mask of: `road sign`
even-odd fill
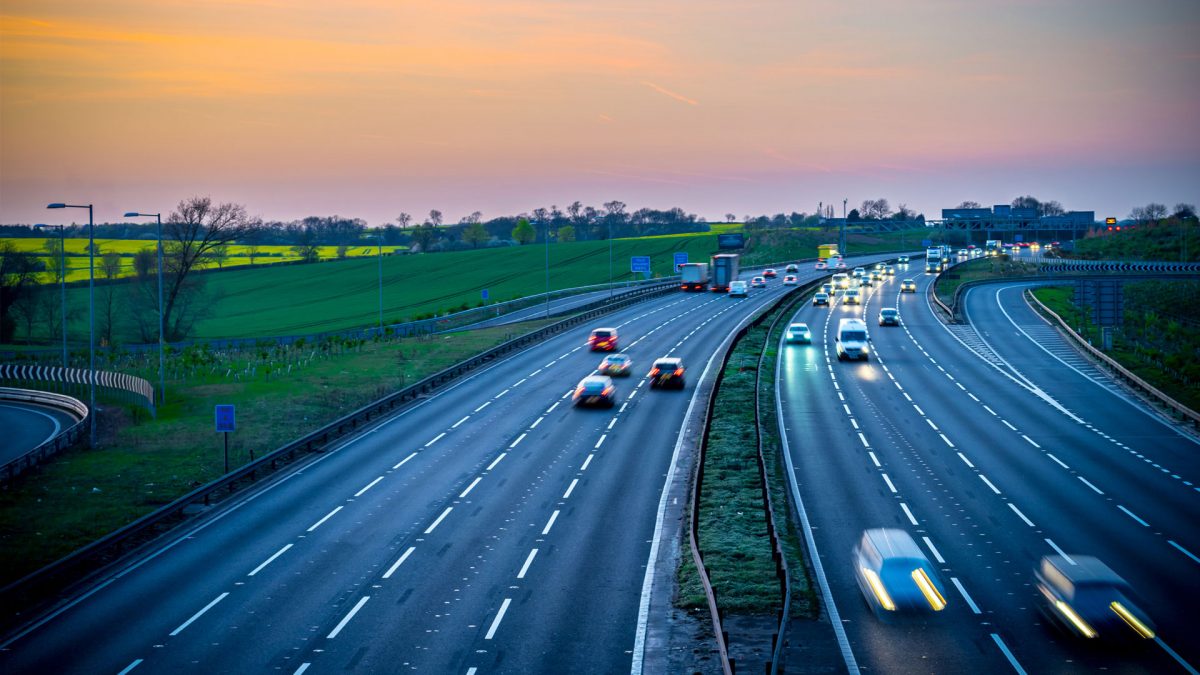
[[[641,272],[649,275],[651,271],[650,256],[631,256],[631,272]]]
[[[718,249],[740,249],[744,248],[744,233],[729,233],[727,234],[718,234]]]
[[[1107,217],[1105,220],[1106,225],[1116,225],[1118,220],[1114,217]]]
[[[677,252],[673,255],[675,268],[678,270],[681,265],[688,263],[688,252]]]
[[[216,432],[231,432],[235,431],[235,406],[231,404],[215,405]]]
[[[485,288],[481,290],[481,296],[482,300],[487,300],[489,297],[488,289]]]

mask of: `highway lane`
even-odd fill
[[[74,423],[74,419],[64,411],[47,406],[10,401],[0,401],[0,429],[5,430],[0,436],[0,464],[4,464],[21,456],[53,437]]]
[[[434,670],[617,670],[629,668],[641,585],[658,498],[688,394],[622,389],[627,406],[612,413],[570,410],[565,394],[600,358],[582,347],[588,328],[581,328],[532,348],[425,401],[217,513],[134,564],[2,649],[0,666],[13,672],[119,672],[126,668],[156,673],[201,664],[209,671],[354,669],[389,672],[402,663]],[[615,314],[601,323],[618,325],[642,373],[653,357],[675,351],[698,373],[713,348],[751,309],[780,291],[776,281],[769,292],[740,301],[710,294],[673,294]]]
[[[906,328],[874,328],[874,364],[850,364],[794,363],[785,376],[785,418],[793,448],[818,446],[850,453],[817,455],[793,450],[807,506],[817,526],[816,536],[847,627],[848,639],[865,667],[902,672],[935,669],[938,664],[962,663],[989,670],[1024,667],[1032,671],[1104,668],[1133,672],[1181,669],[1165,651],[1143,652],[1132,657],[1097,656],[1044,630],[1035,611],[1030,572],[1038,557],[1054,552],[1054,545],[1101,556],[1140,588],[1145,588],[1131,571],[1144,564],[1132,560],[1146,537],[1087,503],[1088,484],[1046,471],[1053,461],[1034,444],[1065,454],[1045,432],[1061,428],[1062,420],[1039,419],[1022,431],[1013,421],[1018,410],[1044,415],[1046,402],[1003,378],[964,349],[939,325],[921,294],[901,297],[887,285],[872,296],[867,317],[872,320],[881,301],[901,307]],[[878,526],[900,527],[913,533],[940,565],[951,597],[945,615],[915,634],[870,618],[849,570],[848,548],[859,530]],[[1155,561],[1163,578],[1185,580],[1195,574],[1178,562]],[[1160,624],[1166,643],[1178,650],[1184,641],[1169,629],[1183,617],[1168,614]],[[820,382],[818,375],[830,364],[841,380]],[[804,445],[805,433],[838,437]],[[839,494],[853,484],[861,493],[848,500]],[[958,649],[961,644],[975,645],[967,661]],[[956,607],[970,610],[965,622],[952,614]],[[1011,414],[1003,418],[990,414],[1003,408]],[[842,393],[848,401],[842,409],[835,393]],[[945,339],[952,344],[933,346],[933,339]],[[831,455],[843,466],[829,468]]]

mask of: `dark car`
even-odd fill
[[[617,329],[606,327],[594,329],[591,333],[588,344],[591,351],[607,351],[614,352],[618,350],[618,338]]]
[[[812,304],[815,306],[822,306],[820,305],[828,306],[830,297],[828,293],[824,292],[818,292],[813,295]]]
[[[885,307],[880,310],[878,320],[879,326],[900,326],[900,316],[897,308]]]
[[[1118,643],[1138,642],[1155,639],[1155,626],[1139,605],[1139,600],[1127,582],[1096,557],[1071,554],[1069,557],[1056,555],[1043,557],[1035,573],[1038,590],[1042,598],[1041,612],[1054,624],[1069,634],[1086,639],[1097,639],[1107,645]]]
[[[670,357],[664,357],[656,360],[648,374],[651,388],[668,388],[683,389],[685,384],[684,375],[685,369],[680,358]]]
[[[798,265],[794,264],[788,264],[785,269],[785,272],[791,274],[796,274],[800,271]]]

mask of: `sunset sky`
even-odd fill
[[[118,221],[125,210],[167,211],[194,194],[243,203],[251,213],[273,220],[339,214],[382,225],[403,211],[421,218],[436,207],[451,223],[477,209],[489,218],[545,206],[622,200],[632,209],[680,207],[705,217],[816,210],[817,204],[883,197],[933,216],[963,200],[1005,204],[1022,193],[1061,201],[1065,207],[1124,217],[1137,204],[1200,202],[1200,6],[1197,0],[795,0],[771,1],[541,0],[325,0],[0,0],[0,223],[62,222],[64,212],[46,212],[47,202],[96,203],[98,221]]]

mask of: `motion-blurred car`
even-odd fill
[[[785,269],[785,273],[794,274],[798,274],[799,270],[798,264],[788,264]]]
[[[748,289],[747,282],[740,280],[730,281],[728,295],[730,297],[748,297]]]
[[[853,269],[851,276],[853,277],[860,278],[866,274],[866,270],[862,267],[857,267]]]
[[[828,306],[830,297],[829,293],[821,291],[814,294],[812,301],[812,304],[815,306],[821,305]]]
[[[886,276],[895,276],[895,267],[892,265],[886,265],[883,271]]]
[[[866,601],[877,612],[907,612],[940,611],[946,607],[944,588],[935,569],[907,531],[896,529],[872,529],[864,531],[853,552],[856,578]]]
[[[1035,573],[1037,588],[1042,598],[1041,611],[1052,623],[1071,635],[1087,639],[1098,639],[1106,644],[1155,639],[1155,627],[1148,615],[1140,608],[1138,599],[1128,583],[1097,558],[1073,554],[1068,557],[1057,555],[1043,557]]]
[[[762,276],[765,278],[773,278],[777,277],[777,271],[773,268],[768,268],[764,270]]]
[[[616,400],[616,390],[611,377],[595,375],[586,377],[578,383],[573,396],[573,403],[577,406],[587,406],[614,407]]]
[[[853,304],[861,304],[861,298],[859,290],[854,288],[845,290],[843,297],[843,303],[848,305]]]
[[[650,380],[650,388],[668,388],[683,389],[685,384],[684,375],[685,369],[680,358],[672,357],[663,357],[654,361],[653,366],[647,376]]]
[[[897,264],[903,264],[907,265],[910,261],[908,256],[902,255],[897,258]]]
[[[834,292],[834,283],[829,282],[821,284],[819,291],[824,293],[831,294]]]
[[[615,352],[618,348],[618,336],[616,328],[608,327],[601,327],[593,330],[590,335],[588,343],[591,351],[606,351]]]
[[[760,276],[753,276],[750,282],[750,288],[766,288],[766,281],[764,277]]]
[[[812,340],[811,331],[806,323],[801,322],[790,324],[787,329],[785,338],[788,343],[803,344],[810,344]]]
[[[784,276],[783,281],[783,285],[792,286],[798,285],[798,279],[796,275],[789,274]]]
[[[817,261],[814,265],[814,270],[824,270],[828,269],[828,265],[827,261]]]
[[[834,269],[841,271],[848,269],[847,265],[844,261],[839,259],[834,265]]]
[[[916,283],[914,279],[906,279],[902,281],[900,291],[903,292],[908,292],[915,293],[917,288]]]
[[[929,262],[926,265],[925,273],[929,274],[934,274],[938,273],[942,271],[942,266],[940,262]]]
[[[614,377],[628,376],[631,372],[632,360],[628,355],[618,353],[605,356],[598,367],[599,374]]]
[[[900,326],[900,316],[897,308],[885,307],[880,310],[878,320],[879,326]]]
[[[859,278],[859,286],[864,288],[871,287],[875,284],[875,279],[870,275],[865,275]]]

